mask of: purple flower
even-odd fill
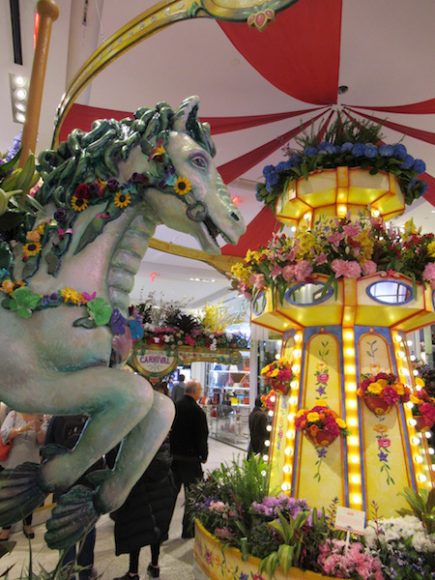
[[[21,141],[22,137],[21,134],[14,137],[12,145],[4,159],[4,162],[7,162],[14,158],[20,149],[21,147]]]
[[[327,448],[325,447],[317,447],[316,449],[318,458],[325,458],[327,455]]]
[[[113,334],[121,335],[125,334],[125,329],[127,321],[120,312],[118,308],[114,308],[110,321],[110,326]]]
[[[49,295],[44,295],[42,298],[41,302],[41,306],[46,307],[54,306],[58,306],[61,302],[62,300],[60,296],[57,292],[54,292]]]
[[[387,462],[388,460],[388,454],[385,452],[381,450],[380,452],[379,450],[378,456],[379,460],[383,462]]]
[[[119,188],[119,184],[118,180],[114,178],[110,178],[107,182],[107,186],[110,192],[116,192]]]
[[[58,208],[54,213],[54,218],[57,222],[62,223],[64,222],[67,216],[67,214],[66,210],[62,208]]]
[[[130,179],[132,183],[143,185],[147,185],[149,184],[149,180],[147,176],[143,174],[138,173],[134,172]]]
[[[326,387],[322,385],[323,386],[319,386],[316,390],[319,395],[324,395],[326,392]]]
[[[240,573],[239,580],[249,580],[249,576],[248,575],[244,573]]]

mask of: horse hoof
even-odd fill
[[[76,543],[92,529],[101,514],[97,512],[94,502],[96,491],[83,486],[79,485],[74,487],[67,493],[61,496],[52,512],[52,516],[47,523],[47,531],[45,535],[45,539],[48,546],[53,549],[62,550],[67,549],[72,545]]]
[[[37,507],[42,504],[49,492],[49,491],[43,484],[40,473],[40,465],[34,463],[26,462],[13,469],[9,469],[3,470],[0,474],[0,526],[10,525],[23,519],[33,511]]]

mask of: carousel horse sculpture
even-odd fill
[[[109,367],[113,336],[130,332],[127,314],[129,295],[149,240],[159,223],[196,237],[205,252],[219,253],[216,237],[221,234],[226,241],[236,243],[246,227],[213,163],[214,149],[208,126],[197,120],[198,99],[190,96],[175,112],[165,103],[137,110],[133,119],[96,121],[88,134],[76,129],[56,151],[45,151],[39,156],[40,170],[44,183],[36,198],[42,206],[23,243],[13,244],[13,261],[8,276],[2,275],[3,302],[0,311],[0,337],[1,369],[0,399],[12,408],[24,412],[54,415],[85,414],[89,416],[84,432],[73,451],[47,447],[42,465],[28,463],[0,474],[0,525],[15,523],[31,512],[53,491],[70,490],[62,496],[47,525],[46,541],[50,547],[62,549],[77,541],[96,521],[100,514],[113,511],[123,504],[130,490],[150,462],[167,434],[174,416],[173,402],[152,389],[149,383],[139,375]],[[94,480],[94,489],[72,485],[86,470],[122,440],[114,469],[101,472]]]

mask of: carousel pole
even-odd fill
[[[32,68],[29,92],[27,112],[23,131],[22,146],[22,152],[20,158],[19,165],[23,167],[30,153],[35,151],[41,109],[43,90],[47,64],[52,24],[59,17],[59,8],[54,0],[39,0],[37,4],[37,11],[40,16],[40,22]]]

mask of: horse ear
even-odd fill
[[[174,130],[179,131],[186,131],[186,124],[189,118],[192,114],[196,116],[196,112],[199,106],[199,96],[192,96],[185,99],[180,106],[180,107],[175,116],[174,123]]]

